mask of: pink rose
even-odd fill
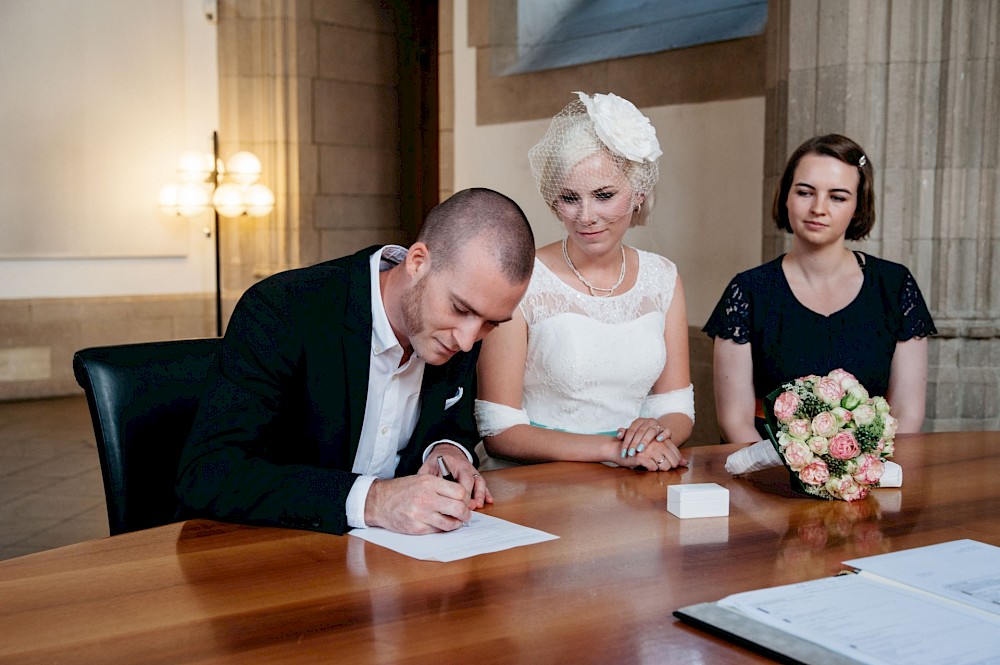
[[[859,457],[857,468],[854,472],[853,477],[860,484],[872,485],[878,482],[884,472],[884,464],[878,457],[870,454],[866,454]]]
[[[794,419],[796,411],[799,407],[800,401],[797,395],[789,390],[779,395],[774,404],[774,415],[780,422],[787,423]]]
[[[822,411],[813,418],[811,425],[813,433],[816,435],[829,438],[835,435],[839,430],[840,426],[835,416],[830,411]]]
[[[793,419],[788,425],[788,434],[794,438],[805,441],[811,434],[810,427],[810,421],[803,419]]]
[[[838,368],[829,373],[828,377],[838,382],[843,390],[847,390],[859,383],[856,377],[852,374],[841,368]]]
[[[824,377],[819,379],[814,389],[814,393],[825,403],[831,406],[839,406],[845,393],[839,382],[828,377]]]
[[[811,463],[806,466],[799,472],[799,476],[803,483],[811,485],[822,486],[829,478],[829,471],[825,462],[820,459],[816,459]]]
[[[863,496],[857,496],[862,488],[849,474],[837,477],[831,477],[827,482],[824,487],[833,497],[849,501],[864,497],[867,493],[866,488]]]
[[[860,485],[855,483],[851,488],[842,492],[841,498],[849,502],[863,499],[867,496],[869,489],[867,485]]]
[[[783,450],[783,454],[787,465],[794,471],[799,472],[814,460],[814,456],[809,448],[804,442],[793,439]]]
[[[859,454],[860,448],[855,438],[851,432],[847,431],[841,431],[831,438],[829,442],[829,454],[836,459],[845,460],[851,459]]]

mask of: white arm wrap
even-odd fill
[[[516,425],[530,425],[530,421],[526,411],[500,404],[477,399],[474,403],[474,412],[480,436],[487,437],[496,435]]]
[[[671,413],[679,413],[689,417],[693,423],[695,419],[695,411],[693,383],[687,387],[664,393],[647,395],[643,401],[640,411],[640,417],[655,418]]]
[[[783,461],[769,440],[762,440],[736,451],[727,458],[724,468],[733,475],[739,475],[783,465]]]

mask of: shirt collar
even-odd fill
[[[408,252],[406,248],[396,245],[386,245],[370,257],[372,329],[372,351],[376,356],[393,348],[402,349],[391,327],[385,311],[381,293],[379,274],[402,263]]]

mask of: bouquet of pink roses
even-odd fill
[[[897,421],[890,414],[889,405],[883,397],[870,397],[867,391],[852,374],[842,369],[837,369],[824,376],[810,375],[785,384],[765,398],[764,407],[768,431],[772,444],[790,473],[793,485],[802,492],[824,498],[851,501],[866,498],[869,488],[878,486],[885,470],[885,461],[892,457]]]

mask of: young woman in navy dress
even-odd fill
[[[789,159],[772,207],[776,226],[794,235],[790,252],[737,276],[730,282],[703,331],[714,338],[714,385],[719,424],[725,442],[752,442],[764,437],[762,399],[785,382],[809,374],[823,375],[838,367],[853,373],[870,394],[886,396],[901,433],[919,431],[924,418],[927,375],[927,337],[937,330],[914,278],[905,266],[847,248],[846,241],[866,239],[875,223],[873,166],[861,147],[848,137],[832,134],[812,138],[800,146]]]

